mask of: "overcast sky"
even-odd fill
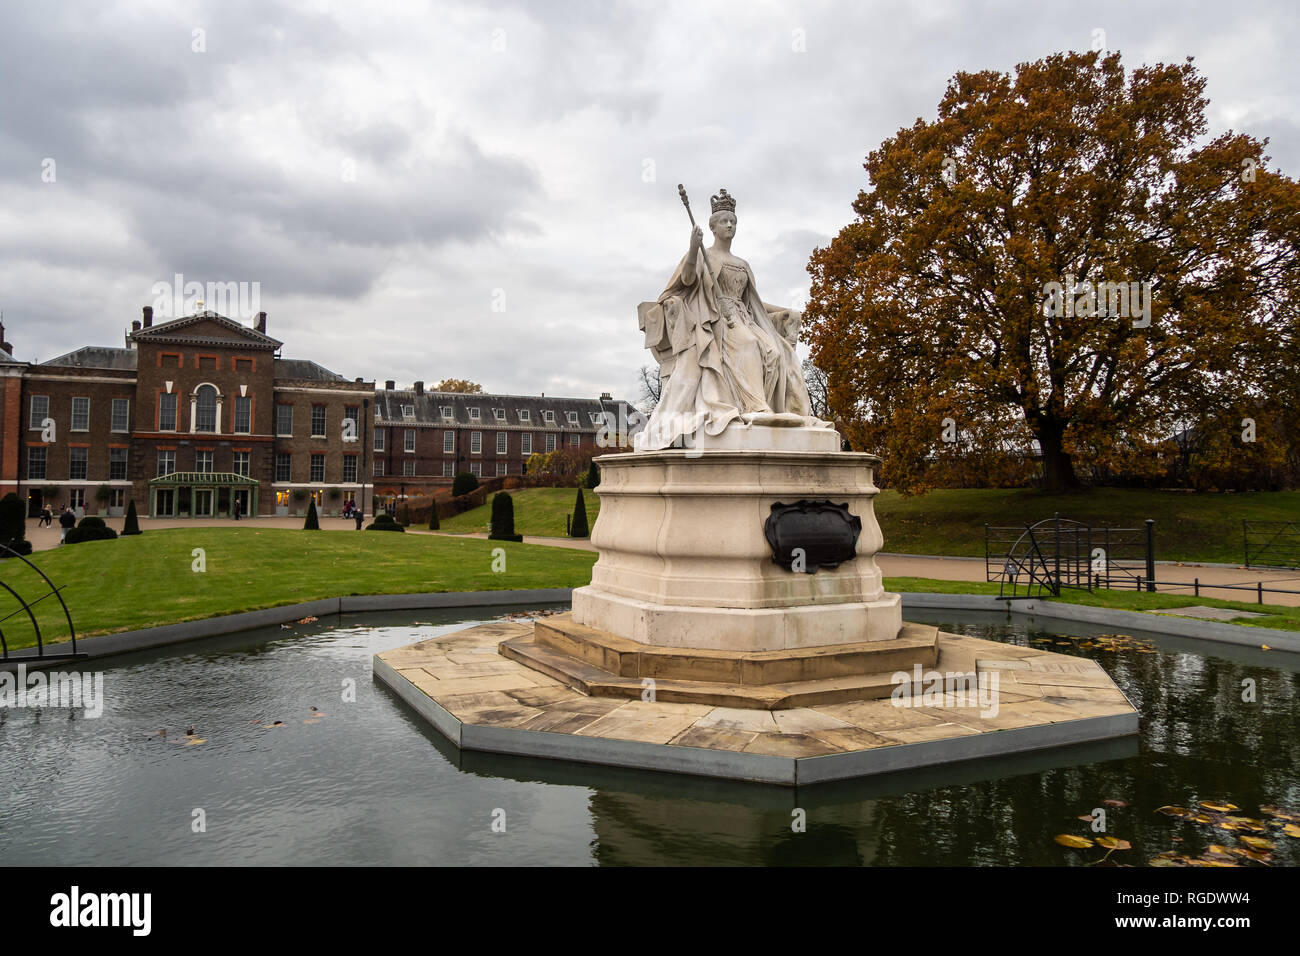
[[[311,358],[349,377],[413,381],[465,376],[494,391],[636,398],[636,369],[649,362],[636,327],[636,303],[656,298],[688,243],[689,227],[675,185],[684,182],[701,223],[720,185],[737,197],[739,228],[733,251],[751,262],[764,301],[797,304],[808,294],[807,257],[851,219],[850,203],[865,185],[864,154],[919,116],[930,119],[953,72],[998,69],[1101,41],[1129,66],[1193,58],[1208,81],[1210,133],[1232,129],[1272,139],[1267,152],[1292,177],[1300,167],[1300,14],[1291,0],[1243,4],[742,2],[277,2],[3,2],[0,14],[0,307],[17,359],[44,360],[81,345],[116,345],[163,281],[260,283],[260,304],[287,357]]]

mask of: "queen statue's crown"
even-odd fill
[[[734,213],[736,205],[735,198],[729,194],[725,188],[720,188],[719,194],[711,197],[711,212],[716,213],[720,211],[725,211]]]

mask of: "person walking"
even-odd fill
[[[358,505],[353,514],[355,522],[356,530],[362,530],[363,518],[362,511]]]
[[[233,504],[232,512],[233,514],[233,519],[236,521],[240,520],[241,512],[241,503],[238,497],[236,498]]]
[[[47,527],[51,527],[53,520],[53,513],[49,504],[44,502],[40,516],[40,526]]]
[[[76,525],[76,518],[74,513],[70,507],[66,507],[61,515],[59,520],[62,530],[60,544],[65,543],[67,532]]]

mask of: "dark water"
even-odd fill
[[[1096,835],[1077,817],[1116,798],[1130,806],[1108,808],[1107,834],[1130,841],[1134,848],[1110,859],[1139,865],[1169,848],[1195,855],[1212,843],[1239,846],[1233,834],[1157,814],[1160,806],[1227,800],[1254,818],[1263,804],[1300,809],[1300,761],[1296,745],[1299,656],[1152,636],[1153,653],[1045,644],[1046,649],[1096,658],[1142,713],[1142,735],[1136,739],[798,790],[472,753],[459,754],[371,676],[372,654],[495,617],[495,610],[343,616],[285,631],[277,628],[117,659],[105,671],[106,708],[98,720],[56,709],[0,711],[0,863],[48,865],[403,864],[684,864],[1056,865],[1093,863],[1102,851],[1058,847],[1056,834]],[[1041,633],[1031,622],[975,612],[910,612],[908,616],[952,631],[1022,644]],[[1300,863],[1300,840],[1277,835],[1274,864]],[[1048,633],[1088,635],[1103,629],[1040,621]],[[173,743],[192,722],[205,744]],[[793,810],[806,812],[807,832],[791,832]],[[1255,682],[1257,703],[1241,701],[1245,679]],[[193,832],[196,809],[206,816],[206,832]],[[355,683],[355,703],[342,700],[347,680]],[[504,815],[505,833],[492,830]]]

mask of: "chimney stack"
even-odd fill
[[[395,380],[387,380],[385,383],[385,389],[392,392],[395,388]]]
[[[153,321],[153,306],[145,306],[143,309],[143,321],[142,325],[145,329],[152,327]]]
[[[142,326],[141,320],[133,320],[132,325],[132,333],[137,332],[141,330]]]
[[[603,392],[600,397],[600,401],[612,401],[612,395],[608,392]]]
[[[255,330],[260,333],[266,335],[267,319],[267,314],[264,310],[257,313],[255,321]]]
[[[5,338],[5,332],[3,322],[0,322],[0,347],[4,352],[12,357],[13,347]]]
[[[422,396],[424,393],[424,381],[415,381],[414,386],[415,394],[418,396]]]

